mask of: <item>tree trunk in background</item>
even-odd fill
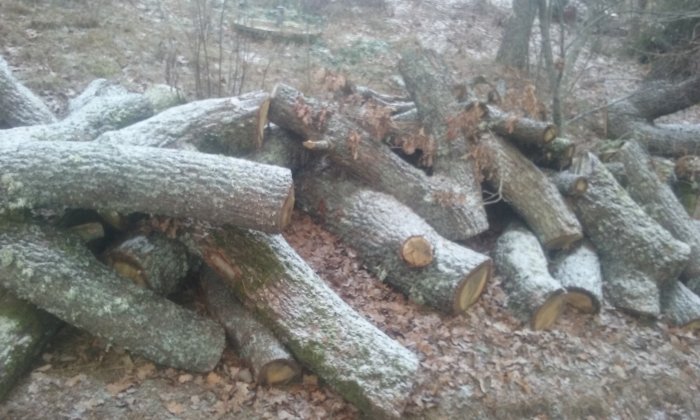
[[[506,24],[505,32],[502,39],[496,58],[496,62],[521,70],[527,70],[529,63],[529,44],[532,27],[538,8],[538,4],[537,0],[513,0],[513,14]]]

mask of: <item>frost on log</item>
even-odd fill
[[[7,62],[0,56],[0,111],[0,128],[52,123],[57,120],[43,101],[16,79],[12,73]]]

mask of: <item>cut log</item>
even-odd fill
[[[87,87],[76,97],[69,100],[68,105],[69,114],[75,113],[81,108],[85,106],[92,101],[99,97],[109,96],[111,97],[124,95],[128,93],[126,89],[115,81],[107,80],[108,79],[98,78],[89,83]]]
[[[558,189],[547,176],[513,146],[497,136],[484,133],[480,142],[481,152],[484,162],[485,177],[491,186],[520,215],[537,236],[545,249],[562,249],[567,248],[582,238],[581,226],[573,213],[568,207]]]
[[[463,240],[481,232],[487,227],[481,216],[480,196],[476,199],[468,194],[459,184],[441,177],[430,177],[397,156],[383,144],[374,140],[356,125],[340,115],[331,113],[327,105],[303,96],[300,92],[286,85],[277,85],[272,93],[269,117],[271,121],[307,139],[325,142],[327,146],[325,152],[333,163],[348,170],[355,177],[374,189],[390,194],[415,211],[443,236],[453,240]]]
[[[623,310],[639,314],[658,316],[660,310],[658,284],[668,284],[678,277],[687,263],[690,251],[689,246],[673,238],[672,235],[645,213],[616,181],[613,176],[595,156],[589,153],[578,157],[571,172],[586,176],[589,182],[589,187],[586,193],[571,200],[588,238],[592,241],[600,256],[604,280],[603,288],[607,299],[615,306]]]
[[[301,141],[295,134],[276,125],[272,124],[270,128],[265,130],[263,143],[261,147],[249,153],[239,155],[240,158],[260,163],[279,166],[287,168],[294,172],[300,169],[312,160],[311,152],[303,147]]]
[[[558,137],[553,140],[539,147],[523,148],[524,154],[538,166],[549,168],[560,171],[569,168],[576,150],[574,142],[567,138]]]
[[[207,99],[193,102],[168,109],[148,119],[119,130],[106,133],[99,137],[96,142],[113,144],[196,150],[200,152],[235,156],[255,151],[261,144],[258,134],[261,116],[266,123],[265,115],[261,115],[260,111],[269,96],[263,92],[253,92],[239,97]]]
[[[49,314],[37,308],[32,304],[17,298],[11,293],[4,289],[0,288],[0,402],[4,400],[22,375],[31,368],[35,358],[41,353],[47,343],[63,325],[61,321]]]
[[[246,309],[216,274],[213,270],[205,267],[201,275],[201,283],[206,299],[208,308],[212,315],[224,328],[228,338],[235,348],[240,356],[251,368],[258,384],[274,386],[286,384],[298,377],[300,373],[300,367],[291,355],[268,328],[255,318],[253,314]]]
[[[440,175],[464,187],[464,196],[472,202],[474,222],[480,232],[489,228],[482,200],[480,175],[477,165],[471,152],[474,133],[484,113],[480,106],[473,106],[467,109],[459,105],[453,97],[452,88],[455,84],[450,75],[451,73],[442,59],[435,51],[419,48],[409,48],[402,51],[398,66],[408,91],[416,104],[419,119],[425,129],[426,134],[432,136],[436,150],[428,152],[435,157],[432,166],[435,175]]]
[[[660,180],[656,174],[651,157],[639,143],[632,141],[624,145],[618,153],[618,158],[624,165],[629,181],[626,189],[630,195],[646,212],[652,218],[676,238],[690,246],[690,258],[681,275],[688,287],[696,293],[700,293],[700,238],[691,219],[668,185]]]
[[[219,325],[152,293],[125,280],[97,261],[78,240],[61,231],[38,225],[3,222],[0,237],[0,284],[21,298],[25,299],[61,319],[110,342],[124,347],[157,363],[188,370],[203,372],[213,369],[220,359],[225,343],[225,334]]]
[[[513,114],[507,113],[492,105],[488,105],[486,115],[488,123],[488,128],[497,134],[502,136],[522,147],[526,148],[541,147],[553,141],[557,136],[557,129],[555,125],[547,122],[538,121],[530,118],[520,117]]]
[[[693,330],[700,329],[700,297],[678,280],[674,282],[661,290],[661,309],[663,314],[667,316],[672,324],[686,329]]]
[[[537,330],[550,328],[559,316],[566,301],[566,291],[558,280],[554,279],[550,274],[547,267],[547,261],[542,248],[536,236],[526,228],[518,223],[512,223],[497,240],[494,250],[494,260],[498,271],[504,275],[503,287],[508,297],[508,305],[517,317],[528,323],[531,328]]]
[[[599,313],[603,299],[603,291],[602,287],[603,281],[599,258],[593,247],[588,244],[583,244],[572,251],[566,253],[555,260],[552,269],[553,277],[559,281],[567,290],[566,302],[583,312],[590,313]]]
[[[38,124],[47,124],[55,122],[56,118],[40,98],[35,95],[19,81],[15,78],[6,61],[0,56],[0,126],[9,127],[28,126]]]
[[[66,207],[100,209],[128,212],[138,211],[176,217],[190,217],[220,223],[229,223],[276,233],[289,223],[294,200],[291,174],[288,169],[231,158],[194,152],[139,147],[76,142],[32,142],[14,145],[0,145],[0,208]]]
[[[588,188],[588,182],[586,178],[580,175],[575,175],[568,171],[545,171],[549,178],[556,186],[562,195],[567,196],[576,196],[584,194]]]
[[[399,418],[413,386],[418,367],[417,357],[364,319],[335,294],[294,251],[280,235],[271,235],[227,226],[214,229],[195,230],[189,238],[183,238],[226,283],[241,301],[259,317],[291,351],[297,360],[312,370],[332,388],[371,418]]]
[[[354,182],[319,171],[307,171],[296,178],[300,207],[321,220],[329,230],[339,235],[344,242],[356,250],[370,271],[409,297],[412,301],[449,313],[461,313],[478,300],[492,274],[492,260],[486,256],[444,239],[422,219],[410,209],[388,195],[366,189]]]
[[[166,296],[178,290],[187,275],[190,267],[186,248],[180,242],[168,238],[162,234],[156,232],[148,235],[137,233],[120,241],[105,252],[102,257],[104,261],[123,277],[127,278],[139,286],[148,288],[160,295]]]
[[[90,242],[104,238],[105,234],[104,228],[102,223],[96,222],[90,222],[82,224],[73,226],[72,225],[69,229],[72,233],[76,234],[86,243]]]

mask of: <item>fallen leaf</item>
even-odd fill
[[[171,401],[166,404],[167,411],[168,410],[171,414],[178,415],[182,414],[185,408],[183,405],[175,401]]]

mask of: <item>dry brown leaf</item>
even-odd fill
[[[190,374],[183,374],[178,377],[178,382],[182,384],[185,383],[192,381],[194,377]]]
[[[86,379],[86,375],[81,373],[81,374],[76,375],[66,381],[65,384],[68,387],[73,387],[78,383]]]
[[[141,380],[143,380],[147,378],[152,376],[156,371],[156,366],[152,363],[147,363],[143,365],[138,367],[136,371],[136,376]]]
[[[207,375],[206,379],[206,383],[211,386],[215,386],[218,385],[222,382],[222,378],[216,373],[215,372],[211,372]]]
[[[185,409],[185,407],[181,404],[175,401],[170,401],[166,404],[166,408],[171,414],[175,415],[179,415],[183,413]]]
[[[131,376],[126,376],[113,383],[106,385],[107,392],[111,394],[109,395],[115,396],[130,388],[136,384]]]

